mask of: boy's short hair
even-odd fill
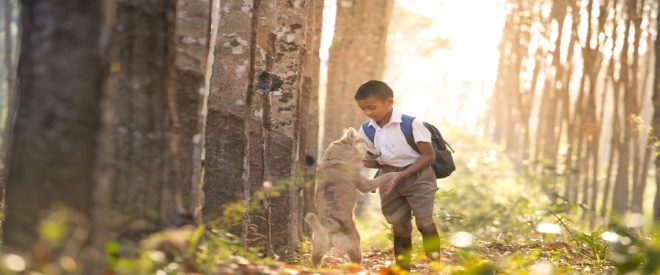
[[[385,83],[381,81],[375,80],[371,80],[362,84],[357,90],[355,96],[355,100],[361,100],[373,97],[379,100],[384,101],[389,98],[393,98],[393,92],[391,88]]]

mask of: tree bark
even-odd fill
[[[111,62],[112,80],[107,99],[110,103],[108,107],[114,115],[114,122],[104,126],[114,129],[113,135],[115,148],[112,199],[111,203],[116,222],[130,225],[117,234],[133,239],[141,234],[167,226],[179,225],[184,222],[185,214],[177,203],[178,182],[173,182],[183,166],[178,158],[177,149],[180,136],[177,125],[179,118],[175,103],[176,68],[175,63],[176,5],[166,0],[160,1],[141,1],[117,2],[117,24],[114,30],[114,39],[110,50],[116,53]]]
[[[635,31],[633,47],[633,61],[631,76],[633,79],[633,85],[631,85],[633,100],[634,116],[641,119],[635,123],[633,134],[633,166],[630,208],[631,213],[638,213],[643,214],[644,193],[646,186],[646,180],[652,147],[648,145],[648,134],[642,112],[644,106],[644,102],[648,100],[647,87],[647,77],[650,72],[650,61],[649,54],[640,55],[640,49],[643,33],[650,38],[651,34],[647,31],[642,29],[642,21],[647,19],[644,12],[645,6],[645,1],[641,0],[634,10],[635,15],[633,19]],[[640,61],[645,61],[646,64],[644,69],[640,70]],[[641,59],[643,55],[646,59]],[[641,76],[639,71],[642,71]]]
[[[564,78],[566,69],[562,63],[561,57],[562,39],[564,31],[563,25],[567,12],[567,0],[553,2],[550,14],[550,20],[556,22],[557,30],[556,41],[549,41],[554,44],[554,49],[551,54],[552,58],[551,69],[546,76],[546,87],[544,90],[544,113],[540,114],[538,134],[541,138],[540,145],[544,150],[542,155],[542,159],[547,160],[551,169],[551,173],[545,181],[549,182],[550,189],[558,194],[557,178],[558,166],[558,154],[560,138],[562,134],[564,126],[561,122],[561,116],[563,113],[563,108],[569,108],[561,100],[562,92],[568,84]],[[548,28],[552,28],[552,24],[549,24]]]
[[[653,132],[653,136],[657,139],[660,134],[658,129],[660,129],[660,39],[656,35],[654,44],[655,58],[655,65],[653,85],[653,91],[652,98],[654,109],[652,123],[654,131]],[[660,154],[656,154],[655,159],[655,178],[656,190],[653,207],[653,217],[656,222],[660,221]],[[660,9],[657,9],[656,25],[660,27]],[[656,148],[656,152],[658,152],[658,148]]]
[[[196,0],[192,1],[177,1],[176,14],[176,28],[171,47],[174,58],[174,67],[171,86],[174,90],[168,90],[168,106],[172,122],[172,140],[170,144],[174,159],[174,173],[171,180],[174,184],[174,190],[177,195],[176,202],[179,212],[191,218],[198,210],[200,206],[202,144],[205,116],[202,110],[205,103],[206,92],[205,88],[207,64],[210,36],[212,1]]]
[[[243,8],[241,1],[221,1],[218,27],[218,34],[215,42],[214,55],[208,100],[205,139],[204,184],[203,182],[204,204],[202,211],[202,221],[212,221],[222,216],[223,205],[240,200],[248,200],[249,190],[243,180],[252,181],[250,171],[257,171],[260,167],[251,167],[262,163],[257,159],[251,159],[247,153],[249,149],[245,132],[247,120],[255,116],[244,117],[246,112],[245,108],[249,108],[248,95],[256,91],[248,90],[253,79],[250,70],[252,58],[250,49],[253,43],[253,5],[248,5]],[[258,147],[254,145],[255,155],[262,155]],[[254,135],[260,135],[258,129],[250,129]],[[246,163],[253,164],[245,168]]]
[[[3,5],[4,29],[4,78],[6,86],[6,91],[5,102],[1,105],[5,105],[7,115],[4,119],[2,127],[2,139],[0,147],[0,168],[2,174],[6,174],[6,165],[7,161],[8,147],[11,141],[15,116],[17,100],[16,69],[14,59],[14,43],[15,37],[12,31],[12,27],[14,7],[12,0],[5,0]],[[5,185],[4,181],[0,183],[0,202],[4,201],[4,189]]]
[[[308,5],[308,22],[306,40],[306,57],[304,70],[305,76],[303,84],[303,93],[302,95],[305,99],[302,107],[307,108],[307,111],[303,111],[308,117],[305,133],[301,132],[301,136],[305,136],[305,156],[303,189],[302,204],[302,216],[304,217],[306,213],[315,212],[314,200],[316,184],[316,164],[320,158],[318,151],[319,146],[318,142],[319,134],[319,93],[320,67],[321,63],[320,56],[321,39],[323,18],[324,0],[311,1]],[[311,238],[311,228],[305,223],[303,223],[303,234]]]
[[[360,84],[372,79],[381,80],[383,74],[388,26],[394,2],[393,0],[364,1],[354,1],[338,0],[337,5],[337,10],[334,35],[332,44],[329,50],[328,73],[327,84],[326,105],[322,146],[327,149],[328,144],[342,136],[344,130],[350,127],[357,127],[366,119],[357,106],[354,99],[354,95]]]
[[[606,218],[611,206],[610,194],[612,191],[612,175],[616,158],[618,158],[618,154],[617,145],[620,138],[621,130],[621,123],[619,119],[620,107],[620,92],[621,80],[615,77],[614,69],[617,62],[614,55],[614,50],[617,46],[618,32],[616,31],[618,24],[611,24],[611,38],[610,49],[612,53],[610,57],[606,72],[606,88],[610,82],[611,84],[611,89],[613,110],[611,119],[612,129],[610,140],[609,154],[605,176],[605,181],[601,203],[601,208],[599,214],[601,218]],[[613,12],[612,21],[616,23],[620,16],[616,8],[612,8]],[[612,5],[616,7],[618,1],[613,1]],[[603,98],[607,97],[604,93]],[[604,117],[601,113],[601,118],[605,118]]]
[[[21,80],[19,108],[16,117],[14,137],[9,154],[6,203],[7,207],[2,237],[5,251],[16,251],[25,255],[38,240],[37,228],[39,221],[55,204],[60,203],[89,219],[93,203],[91,194],[95,185],[94,171],[97,154],[97,136],[99,129],[101,89],[103,80],[102,58],[99,46],[102,14],[99,2],[51,1],[22,1],[22,18],[24,30],[21,44],[22,48],[19,61],[18,76]],[[84,261],[95,255],[102,255],[101,246],[92,251],[84,249],[68,256]],[[86,227],[87,232],[93,228]]]
[[[306,115],[302,115],[303,64],[306,37],[308,2],[293,2],[281,0],[260,0],[249,4],[242,1],[222,1],[217,40],[209,98],[206,133],[206,154],[204,180],[205,203],[202,209],[203,220],[212,221],[222,216],[227,204],[237,202],[247,208],[258,199],[259,209],[247,209],[240,224],[234,224],[232,231],[240,236],[245,247],[262,247],[266,255],[287,259],[291,257],[302,230],[302,213],[297,183],[305,153],[304,137],[300,131],[305,123]],[[275,74],[282,79],[281,89],[262,86],[261,77]],[[255,197],[263,188],[272,184],[281,189],[278,196]]]
[[[623,137],[618,144],[618,159],[617,174],[614,187],[612,206],[613,214],[618,215],[625,215],[629,207],[630,182],[629,179],[630,174],[628,170],[630,165],[631,157],[631,144],[633,129],[631,124],[628,120],[629,116],[638,112],[636,99],[637,95],[636,66],[637,62],[634,58],[632,66],[628,64],[629,44],[628,39],[630,35],[631,23],[635,16],[636,10],[637,0],[628,0],[626,6],[628,15],[625,19],[625,30],[622,45],[620,60],[621,67],[620,74],[622,87],[626,88],[623,94],[623,117],[620,118],[623,125]]]

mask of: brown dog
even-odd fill
[[[379,152],[368,146],[366,142],[358,136],[354,128],[350,128],[340,140],[334,142],[327,148],[319,165],[319,177],[315,199],[315,204],[319,215],[312,213],[306,215],[305,220],[311,227],[313,231],[313,241],[312,264],[316,269],[320,266],[326,253],[334,246],[336,250],[346,253],[351,261],[360,264],[362,259],[360,237],[354,221],[354,210],[357,200],[357,191],[364,193],[368,192],[380,186],[397,173],[390,173],[370,180],[360,174],[367,153],[378,157]]]

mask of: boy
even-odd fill
[[[435,173],[430,165],[434,158],[434,151],[431,141],[431,133],[422,123],[420,119],[413,120],[413,136],[420,153],[416,152],[407,142],[400,127],[402,113],[393,108],[393,90],[385,83],[380,81],[372,80],[362,84],[358,89],[355,95],[355,99],[359,107],[370,120],[369,127],[374,127],[375,131],[373,144],[360,126],[358,135],[382,154],[375,160],[365,160],[364,166],[370,168],[381,168],[381,174],[393,172],[401,172],[379,188],[382,212],[386,220],[392,227],[392,233],[394,237],[394,251],[397,265],[406,270],[410,271],[410,267],[412,243],[411,236],[413,228],[411,219],[414,215],[416,225],[423,238],[423,246],[428,260],[439,260],[439,236],[433,218],[433,210],[435,195],[437,190]]]

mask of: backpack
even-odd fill
[[[432,138],[431,136],[432,143],[435,153],[435,158],[431,164],[437,179],[448,177],[456,169],[455,166],[452,155],[454,152],[453,148],[446,142],[437,128],[433,125],[426,122],[422,122],[425,127],[431,132]],[[402,121],[400,127],[410,147],[419,153],[420,152],[416,145],[412,132],[412,123],[415,117],[404,114],[402,116]],[[372,144],[374,141],[375,129],[369,126],[369,121],[362,124],[362,128],[367,137],[371,140]]]

